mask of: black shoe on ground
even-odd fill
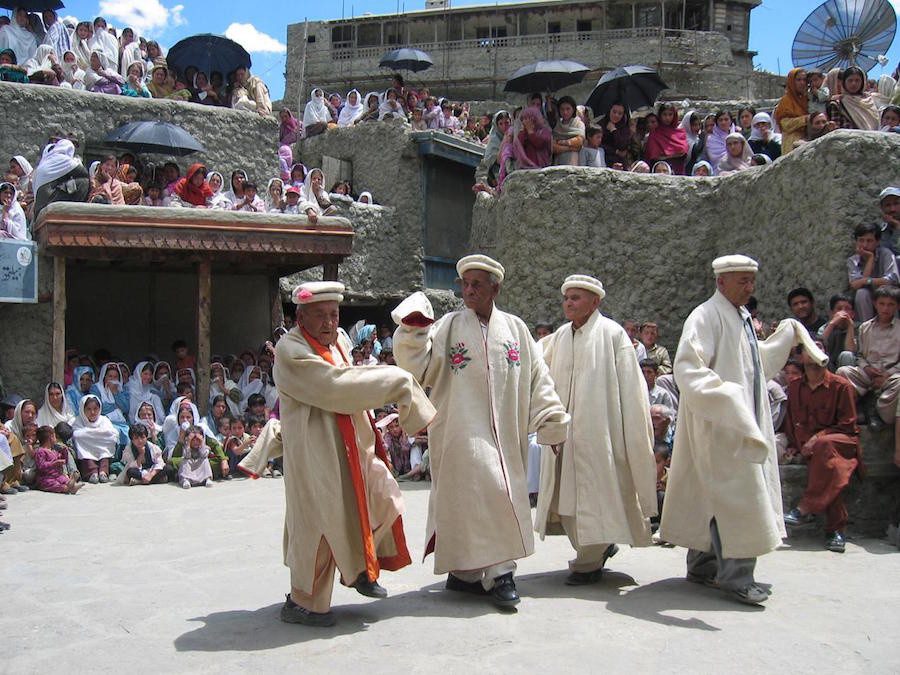
[[[845,553],[845,540],[843,536],[840,532],[833,532],[831,533],[826,533],[826,541],[825,546],[827,550],[834,552],[841,553]]]
[[[505,609],[512,608],[520,602],[520,598],[517,592],[512,571],[494,579],[494,584],[490,592],[494,604],[498,607]]]
[[[380,599],[386,598],[388,594],[387,590],[375,581],[369,581],[365,571],[359,575],[352,587],[363,596]]]
[[[290,594],[287,594],[285,603],[282,608],[280,614],[280,618],[283,622],[318,627],[332,627],[335,623],[335,617],[332,612],[320,613],[313,612],[298,605],[291,599]]]
[[[809,524],[815,521],[815,514],[802,514],[798,508],[794,508],[784,515],[784,521],[787,526],[792,527],[796,527]]]
[[[753,605],[760,605],[770,598],[770,594],[754,583],[752,583],[740,589],[726,590],[727,595],[733,599],[744,604]]]
[[[686,575],[686,580],[692,583],[706,586],[712,588],[719,588],[715,575],[706,576],[699,574],[688,572]]]
[[[450,591],[463,592],[478,595],[485,595],[488,593],[484,588],[481,582],[467,582],[462,580],[450,573],[445,584],[445,589]]]

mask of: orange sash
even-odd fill
[[[350,415],[335,413],[336,420],[345,446],[352,486],[354,490],[362,535],[367,577],[369,581],[377,580],[381,569],[395,571],[412,563],[406,543],[402,519],[399,515],[392,525],[392,534],[396,550],[396,555],[378,557],[375,550],[374,540],[369,518],[365,482],[362,472],[359,449],[356,438],[356,432]],[[331,350],[319,342],[301,326],[302,335],[319,356],[332,365],[336,366]],[[366,415],[375,436],[375,454],[390,470],[391,466],[380,432],[374,427],[374,421],[366,410]],[[350,362],[337,343],[337,347],[346,365]]]

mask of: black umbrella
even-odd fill
[[[409,48],[402,48],[387,52],[381,58],[379,62],[379,67],[390,68],[396,70],[407,70],[415,72],[419,72],[427,69],[433,66],[433,62],[430,56],[426,53],[420,50]]]
[[[18,8],[22,8],[30,12],[39,12],[47,9],[56,10],[63,8],[64,4],[59,0],[0,0],[0,8],[12,10]]]
[[[661,91],[668,88],[654,69],[641,65],[630,65],[616,68],[602,76],[586,102],[597,117],[607,114],[613,104],[620,103],[629,111],[653,105]]]
[[[504,91],[528,94],[534,92],[554,92],[558,90],[581,82],[590,69],[586,66],[577,62],[566,60],[556,60],[554,61],[539,61],[520,68],[511,76],[504,87]]]
[[[178,156],[182,156],[197,152],[205,152],[205,148],[190,134],[179,126],[167,122],[157,121],[139,121],[125,124],[112,131],[107,135],[105,140],[108,144],[131,150],[138,153],[152,153]]]
[[[251,58],[249,54],[240,44],[222,36],[210,34],[200,34],[183,39],[170,48],[166,56],[166,63],[183,74],[188,66],[193,66],[208,76],[214,72],[218,72],[225,76],[240,67],[251,68]]]

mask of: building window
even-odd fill
[[[636,27],[656,27],[660,26],[660,8],[658,3],[646,4],[636,6]]]
[[[628,29],[632,28],[632,10],[631,5],[614,5],[607,8],[607,29],[614,30]]]
[[[557,34],[561,32],[561,22],[549,22],[547,25],[547,32],[551,34]]]
[[[361,47],[376,46],[381,45],[381,26],[377,23],[364,23],[357,26],[357,46]]]
[[[332,28],[331,36],[332,44],[338,46],[347,46],[353,43],[353,26],[349,25],[345,25]]]
[[[315,43],[316,41],[316,36],[314,35],[308,35],[307,38],[307,42],[310,43]]]

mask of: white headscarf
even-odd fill
[[[303,194],[300,197],[305,200],[300,205],[300,211],[305,214],[308,209],[312,208],[317,215],[321,214],[323,210],[318,201],[317,197],[312,189],[311,182],[313,173],[317,171],[324,177],[324,172],[318,168],[312,168],[307,172],[304,184]],[[323,191],[325,189],[323,183]]]
[[[90,55],[93,50],[91,46],[92,37],[83,39],[78,36],[76,28],[72,35],[72,52],[76,55],[77,64],[81,69],[86,71],[90,66]],[[84,22],[90,26],[92,32],[93,28],[90,22]]]
[[[31,404],[36,405],[31,399],[23,399],[16,405],[12,419],[5,423],[5,427],[12,433],[22,442],[24,443],[24,428],[21,417],[22,411],[26,404]]]
[[[691,121],[696,114],[696,111],[691,110],[684,115],[680,123],[680,127],[685,131],[687,137],[688,149],[692,148],[699,138],[699,132],[695,135],[691,129]],[[701,132],[702,130],[702,122],[701,124]]]
[[[152,374],[154,369],[153,364],[149,361],[140,361],[136,366],[133,373],[125,387],[129,398],[129,418],[136,418],[138,409],[141,403],[146,402],[152,405],[157,419],[162,419],[164,415],[164,409],[161,400],[154,390]],[[151,375],[151,382],[145,386],[142,381],[142,372],[145,368],[149,368]]]
[[[173,402],[170,408],[170,413],[165,419],[163,426],[163,432],[165,440],[167,456],[170,455],[178,441],[179,431],[179,426],[178,419],[182,402],[186,400],[186,397],[177,397]],[[205,419],[201,418],[197,407],[193,402],[189,402],[190,408],[193,418],[192,424],[199,426],[203,429],[205,435],[214,438],[215,434],[210,431],[206,423]]]
[[[304,110],[303,117],[303,122],[304,128],[319,123],[327,123],[332,122],[331,114],[325,102],[324,93],[322,89],[318,88],[314,88],[311,93],[311,97]]]
[[[712,177],[714,174],[712,167],[706,160],[702,160],[697,162],[693,167],[691,172],[691,176],[696,176],[698,168],[704,165],[707,169],[710,177]]]
[[[119,376],[120,393],[126,386],[123,382],[122,372],[117,363],[110,362],[105,364],[101,367],[98,379],[94,386],[99,394],[99,398],[103,404],[113,405],[114,409],[105,415],[113,422],[119,424],[127,424],[127,420],[119,408],[114,393],[106,386],[105,377],[109,369],[113,367]]]
[[[33,168],[31,164],[23,155],[17,155],[12,157],[19,165],[24,171],[24,175],[22,178],[30,177],[33,171]]]
[[[37,49],[38,43],[35,34],[29,29],[19,26],[16,19],[16,14],[18,10],[14,10],[9,24],[0,28],[0,50],[5,49],[11,49],[15,54],[17,64],[22,65],[28,60],[33,57]]]
[[[19,192],[13,184],[4,181],[0,183],[0,187],[9,186],[13,189],[13,194],[11,202],[8,208],[1,206],[0,207],[0,239],[8,238],[20,240],[28,240],[27,220],[23,209],[19,201]]]
[[[346,101],[338,117],[338,126],[343,127],[350,126],[353,121],[365,111],[365,104],[360,93],[356,88],[347,93]],[[354,105],[350,103],[350,96],[356,93],[357,103]]]
[[[119,61],[119,45],[117,40],[106,30],[98,30],[95,28],[89,43],[92,52],[97,50],[101,55],[101,63],[104,69],[116,69]],[[85,70],[89,70],[90,62]]]
[[[71,48],[64,53],[60,62],[65,82],[69,83],[73,89],[84,90],[84,82],[85,72],[80,66],[77,55]],[[77,58],[75,62],[70,64],[65,61],[65,55],[70,53]]]
[[[45,44],[41,44],[36,49],[34,55],[22,64],[29,76],[41,71],[52,71],[52,63],[50,59],[50,55],[55,54],[52,46]]]
[[[379,115],[379,120],[398,118],[405,118],[405,114],[397,96],[396,91],[392,89],[388,89],[380,96]],[[391,92],[395,92],[395,99],[392,103],[388,97]]]
[[[75,414],[66,395],[63,387],[58,383],[49,383],[45,388],[45,394],[43,404],[38,411],[36,419],[37,426],[49,426],[53,427],[62,422],[70,424],[74,421]],[[62,411],[58,410],[52,406],[49,400],[49,391],[51,386],[56,386],[62,391]]]
[[[725,175],[747,169],[752,166],[751,161],[753,152],[744,136],[739,132],[735,132],[728,135],[726,139],[726,154],[721,160],[718,165],[718,175]],[[740,139],[742,146],[742,153],[740,157],[733,157],[727,149],[727,142]]]
[[[51,9],[46,11],[52,11],[56,20],[47,28],[43,41],[43,44],[51,46],[56,54],[60,55],[71,48],[71,44],[69,32],[67,28],[59,19],[57,12]]]
[[[759,123],[767,123],[769,126],[769,141],[774,140],[780,143],[782,138],[780,134],[775,133],[773,120],[769,114],[764,112],[759,112],[752,117],[750,140],[763,140],[762,134],[760,132],[755,126]]]
[[[136,62],[140,62],[143,69],[144,67],[144,61],[143,56],[140,50],[140,44],[137,33],[133,31],[134,41],[121,48],[120,66],[119,71],[123,78],[127,78],[127,74],[129,66]]]
[[[46,146],[42,154],[42,158],[33,173],[32,182],[32,188],[35,193],[41,187],[67,174],[81,164],[81,160],[75,157],[75,146],[69,139],[62,139],[53,144]]]
[[[280,203],[276,204],[273,202],[270,194],[270,190],[273,184],[277,181],[281,184],[280,202],[284,200],[284,182],[279,178],[273,178],[268,181],[265,194],[263,197],[266,208],[266,211],[269,211],[280,208]]]
[[[358,203],[370,205],[374,205],[374,201],[371,192],[367,191],[363,191],[359,196]],[[368,202],[364,202],[362,201],[364,197],[368,197]]]
[[[251,395],[258,393],[266,397],[266,386],[262,379],[262,372],[258,365],[252,365],[247,367],[242,375],[238,386],[241,390],[242,394],[241,410],[244,411],[248,408],[248,401]],[[252,372],[257,372],[259,376],[258,379],[251,381],[250,376]]]
[[[210,171],[205,177],[208,184],[212,176],[218,176],[221,183],[220,187],[214,191],[213,195],[210,200],[210,207],[216,209],[229,209],[233,204],[226,196],[224,189],[225,185],[223,175],[216,171]]]
[[[92,400],[102,406],[98,397],[93,394],[86,394],[79,403],[79,413],[72,425],[73,429],[73,436],[78,458],[98,461],[105,458],[111,458],[115,452],[119,437],[119,433],[108,418],[101,413],[95,422],[90,422],[85,413],[85,405]]]

